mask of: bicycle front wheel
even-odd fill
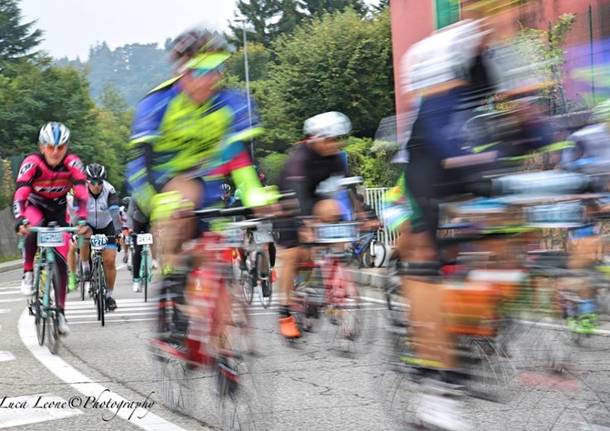
[[[272,282],[270,270],[269,265],[269,259],[268,255],[263,255],[263,252],[257,252],[256,259],[257,277],[260,281],[260,286],[259,293],[260,299],[262,306],[266,309],[271,305],[272,299]],[[263,278],[260,274],[267,274],[267,276]]]
[[[58,287],[59,287],[58,275],[55,270],[51,269],[50,268],[48,276],[50,276],[49,289],[49,310],[46,321],[47,337],[47,345],[51,354],[56,354],[59,347],[58,311],[57,306],[58,302],[57,299],[57,295],[59,291]]]

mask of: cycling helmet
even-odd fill
[[[204,29],[192,29],[186,31],[175,38],[170,45],[170,56],[171,60],[181,65],[203,53],[220,52],[228,51],[227,45],[223,38],[216,34]]]
[[[220,188],[221,188],[221,192],[225,195],[229,194],[231,191],[231,186],[229,184],[223,183],[225,184],[222,184]]]
[[[86,170],[87,180],[97,180],[102,181],[106,179],[106,171],[105,167],[96,163],[87,165]]]
[[[69,142],[70,134],[70,130],[63,124],[59,122],[49,122],[40,129],[39,138],[39,144],[44,145],[59,146],[67,144]]]
[[[304,123],[304,134],[309,137],[321,139],[328,138],[336,138],[349,135],[351,131],[351,122],[345,114],[334,111],[323,113],[307,119]]]
[[[129,196],[127,196],[122,199],[122,203],[125,208],[128,208],[130,204],[131,200],[131,197]]]

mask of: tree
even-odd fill
[[[523,70],[527,73],[529,78],[537,76],[539,81],[545,81],[553,84],[545,90],[550,103],[551,113],[565,113],[567,104],[563,88],[564,77],[565,51],[563,47],[566,37],[571,30],[575,21],[575,14],[564,14],[559,17],[557,22],[549,26],[549,31],[530,28],[523,28],[518,35],[515,42],[516,52]]]
[[[372,11],[375,13],[379,13],[384,11],[388,8],[390,7],[390,0],[379,0],[377,4],[372,6]]]
[[[16,0],[3,0],[0,3],[0,61],[8,61],[30,56],[36,52],[32,51],[39,45],[42,40],[42,31],[38,29],[33,29],[34,22],[22,23],[21,11]]]
[[[348,140],[345,150],[348,156],[348,164],[352,174],[363,178],[366,186],[371,187],[392,187],[396,182],[401,172],[400,166],[390,163],[394,152],[381,149],[374,149],[374,145],[372,139],[361,139],[351,137]]]
[[[363,0],[300,0],[299,2],[302,9],[310,16],[318,16],[327,13],[344,12],[348,7],[363,15],[368,11],[367,7]]]
[[[261,44],[257,43],[248,43],[248,56],[249,76],[251,81],[255,81],[267,78],[268,74],[268,67],[271,61],[271,52]],[[245,81],[245,70],[244,51],[242,47],[227,60],[225,69],[226,73],[235,77],[240,81]]]
[[[362,19],[353,9],[339,14],[327,15],[299,27],[291,37],[283,37],[273,47],[277,57],[277,64],[271,65],[268,80],[260,83],[265,88],[252,87],[261,108],[263,123],[268,132],[262,139],[262,149],[281,151],[300,138],[303,120],[320,112],[335,110],[346,113],[352,121],[354,133],[359,136],[373,136],[380,120],[394,112],[394,102],[389,13],[384,13],[372,19]]]
[[[237,5],[238,13],[235,14],[236,18],[233,24],[228,25],[232,34],[228,37],[232,44],[239,47],[243,46],[243,26],[247,24],[253,28],[253,30],[247,30],[247,40],[268,46],[271,42],[273,38],[273,26],[272,19],[277,16],[280,11],[280,0],[238,0]],[[238,17],[245,19],[245,23],[238,21]]]

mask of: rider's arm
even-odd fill
[[[113,223],[115,228],[115,232],[120,232],[122,227],[122,222],[120,214],[119,198],[117,193],[113,186],[110,186],[110,191],[108,195],[108,199],[107,206],[112,218]]]
[[[149,94],[138,104],[134,118],[131,137],[128,147],[128,156],[126,170],[126,179],[128,190],[140,208],[145,214],[149,215],[151,210],[151,202],[156,192],[153,184],[151,171],[152,167],[152,147],[154,143],[160,136],[159,128],[168,105],[168,96],[166,91],[160,91]]]
[[[74,213],[79,220],[87,220],[87,205],[89,194],[86,184],[86,176],[82,162],[75,154],[69,154],[64,160],[65,165],[71,174],[71,178],[73,187],[74,197],[73,201]]]
[[[13,199],[13,209],[16,220],[16,229],[18,230],[25,218],[24,213],[25,205],[32,190],[32,183],[38,172],[38,168],[39,156],[35,155],[30,155],[23,160],[20,167],[16,184],[16,190]]]
[[[259,136],[263,131],[259,124],[256,112],[256,106],[252,103],[249,111],[245,94],[232,91],[227,99],[227,104],[233,112],[233,120],[229,131],[223,143],[222,156],[222,163],[219,173],[226,175],[230,174],[235,185],[241,192],[241,198],[243,205],[250,207],[268,204],[272,199],[271,194],[264,192],[256,171],[244,142]]]

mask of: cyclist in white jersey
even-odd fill
[[[112,296],[116,277],[116,266],[115,262],[117,249],[116,236],[121,228],[121,221],[119,215],[119,199],[115,189],[106,179],[106,171],[104,166],[94,163],[86,167],[87,183],[89,193],[87,223],[89,227],[89,231],[85,238],[98,234],[105,234],[108,240],[106,248],[103,252],[104,268],[107,285],[106,304],[108,309],[112,311],[117,308],[116,302]],[[88,278],[90,252],[89,241],[83,241],[80,256],[86,278]],[[75,258],[69,258],[70,269],[69,280],[69,289],[72,290],[76,287]],[[72,244],[70,252],[70,256],[75,256],[76,245]]]

